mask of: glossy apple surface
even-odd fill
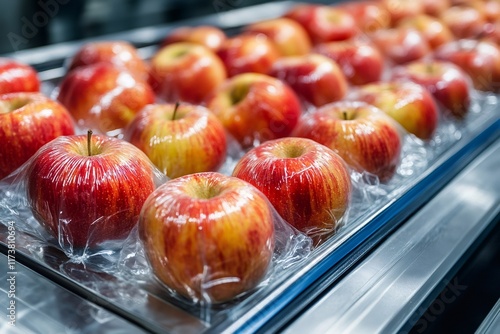
[[[418,15],[410,17],[400,21],[397,26],[400,27],[413,28],[420,32],[425,39],[428,43],[431,49],[435,49],[441,45],[445,44],[454,40],[454,36],[450,29],[439,19],[435,17],[430,16],[423,14]]]
[[[199,44],[208,48],[215,53],[227,38],[225,33],[218,27],[206,25],[201,25],[199,26],[185,26],[177,28],[169,32],[167,36],[162,40],[161,47],[163,47],[174,43],[183,42],[194,43]]]
[[[468,113],[471,101],[470,91],[472,84],[469,77],[457,66],[452,63],[434,60],[436,61],[418,61],[394,68],[391,75],[394,80],[403,79],[408,79],[425,87],[433,96],[440,109],[444,112],[458,118],[462,118]]]
[[[222,84],[227,77],[224,65],[214,52],[200,45],[192,43],[175,43],[164,47],[157,52],[153,57],[151,61],[150,83],[158,96],[165,101],[174,103],[181,101],[196,104],[200,104]]]
[[[266,74],[274,62],[281,56],[279,50],[270,39],[263,34],[244,34],[230,38],[224,42],[217,52],[217,54],[224,64],[228,75],[230,77],[240,74],[249,72]]]
[[[500,92],[500,50],[499,46],[491,42],[485,41],[479,41],[471,39],[464,39],[455,41],[443,45],[434,52],[434,57],[439,60],[452,62],[466,72],[472,80],[474,88],[483,91],[488,91],[497,93]]]
[[[291,88],[280,80],[263,74],[251,73],[245,73],[234,77],[224,83],[214,95],[208,99],[206,105],[219,119],[231,135],[245,148],[257,145],[267,140],[288,136],[296,125],[301,113],[301,108],[299,99]]]
[[[269,74],[287,83],[297,94],[300,98],[308,104],[319,106],[342,99],[346,95],[348,88],[348,84],[345,77],[337,63],[327,57],[317,54],[309,54],[302,56],[298,56],[284,57],[277,60],[272,67]]]
[[[345,163],[342,158],[330,149],[309,139],[302,138],[287,137],[264,143],[246,153],[240,160],[233,171],[233,175],[250,183],[264,193],[279,214],[291,225],[319,241],[334,233],[348,207],[351,194],[351,182],[349,173]]]
[[[483,13],[474,7],[466,6],[452,6],[441,14],[440,18],[444,24],[448,26],[451,31],[457,39],[466,38],[476,38],[480,35],[486,22],[486,18]]]
[[[124,139],[130,142],[143,151],[158,169],[172,179],[180,176],[197,172],[215,171],[221,166],[225,159],[227,146],[225,130],[219,120],[207,108],[197,105],[183,104],[177,107],[172,104],[151,104],[140,111],[125,131]]]
[[[95,248],[105,241],[123,239],[137,223],[140,211],[145,200],[154,189],[154,168],[146,155],[130,143],[114,138],[101,135],[92,135],[89,142],[88,135],[76,135],[57,138],[41,148],[32,159],[26,170],[27,199],[35,217],[57,240],[59,244],[65,251],[78,252],[87,248]]]
[[[332,6],[313,4],[298,4],[290,8],[284,16],[291,19],[295,20],[305,28],[314,44],[324,42],[349,39],[357,34],[358,30],[355,19],[345,10]]]
[[[401,28],[383,29],[377,30],[369,35],[371,40],[383,54],[387,59],[396,64],[401,64],[417,60],[429,55],[431,51],[431,49],[427,41],[422,34],[422,33],[414,28],[410,28],[400,27]]]
[[[60,136],[75,134],[73,121],[69,113],[61,104],[46,97],[39,93],[10,93],[0,95],[0,146],[0,179],[5,177],[26,162],[43,145]]]
[[[84,43],[72,58],[67,69],[70,71],[78,67],[86,66],[102,62],[109,63],[134,73],[144,79],[147,78],[148,68],[145,61],[140,56],[136,48],[130,43],[123,41],[100,41],[96,42]]]
[[[274,43],[281,56],[289,56],[304,55],[310,52],[312,43],[305,29],[300,24],[293,20],[284,17],[257,22],[246,26],[244,30],[246,33],[259,34],[264,34]]]
[[[306,114],[302,117],[293,134],[295,136],[311,139],[328,147],[341,156],[348,165],[360,172],[367,172],[376,176],[383,182],[389,181],[394,174],[399,163],[402,144],[402,140],[396,122],[382,111],[375,107],[362,102],[338,101],[324,106],[313,112]]]
[[[390,15],[391,19],[391,23],[394,27],[400,20],[421,14],[424,12],[424,6],[422,0],[415,1],[403,0],[379,0],[380,3],[386,8]]]
[[[3,57],[0,57],[0,94],[16,92],[38,92],[40,89],[40,81],[37,73],[33,67],[16,60]]]
[[[359,28],[363,32],[372,32],[376,30],[389,28],[391,24],[391,17],[388,11],[381,3],[374,0],[360,0],[356,1],[342,2],[335,5],[336,7],[346,11],[354,18]]]
[[[274,249],[274,221],[272,208],[265,196],[250,184],[237,178],[211,172],[188,175],[169,181],[156,189],[144,203],[139,224],[140,237],[154,273],[166,286],[181,295],[195,301],[202,300],[214,303],[227,301],[254,288],[263,278],[271,262]]]
[[[438,125],[438,108],[431,94],[421,85],[411,82],[403,82],[393,81],[370,84],[361,87],[351,95],[351,99],[358,101],[363,101],[375,106],[387,114],[399,123],[407,131],[424,140],[431,139]]]
[[[336,62],[342,70],[342,72],[351,85],[362,85],[380,80],[384,69],[384,56],[377,48],[368,42],[357,40],[350,40],[348,41],[341,41],[324,43],[316,45],[314,52],[324,55]]]
[[[114,65],[107,63],[98,63],[96,64],[77,68],[69,73],[62,81],[60,85],[57,99],[68,109],[78,125],[85,129],[90,129],[111,135],[119,135],[123,129],[134,117],[136,113],[146,105],[155,102],[154,92],[146,81]]]

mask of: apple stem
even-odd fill
[[[347,112],[345,111],[343,111],[343,116],[344,120],[348,120],[347,116]]]
[[[179,109],[180,103],[178,102],[176,102],[173,113],[172,120],[176,120],[175,119],[177,113],[178,107]]]
[[[87,144],[88,152],[88,156],[92,156],[91,144],[91,140],[93,132],[93,131],[89,129],[87,135]]]

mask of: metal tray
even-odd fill
[[[500,119],[498,109],[488,101],[497,97],[483,96],[481,106],[482,110],[471,115],[460,132],[461,136],[455,141],[436,146],[425,170],[408,178],[384,199],[371,204],[364,213],[351,220],[334,236],[318,248],[292,272],[287,273],[238,302],[209,310],[210,322],[204,321],[194,309],[180,305],[165,292],[141,285],[119,286],[117,291],[127,291],[122,295],[112,290],[113,284],[110,276],[110,291],[92,289],[92,274],[86,275],[85,268],[62,266],[67,260],[62,252],[48,245],[42,248],[38,257],[31,256],[27,250],[31,236],[27,235],[20,236],[16,245],[16,260],[44,275],[61,285],[106,309],[112,311],[147,331],[180,333],[221,332],[256,332],[278,315],[291,316],[335,280],[383,237],[400,224],[428,200],[468,163],[500,135]],[[208,24],[221,27],[230,34],[246,24],[260,20],[279,16],[286,11],[293,2],[278,2],[235,10],[194,20],[180,22],[176,24],[142,29],[99,38],[103,40],[118,39],[127,40],[138,46],[142,55],[148,59],[156,49],[158,41],[176,26]],[[44,83],[44,92],[50,92],[65,72],[64,63],[85,40],[16,53],[9,55],[29,63],[37,68]],[[7,254],[6,227],[0,223],[0,251]]]

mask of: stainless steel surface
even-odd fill
[[[500,333],[500,299],[499,299],[492,309],[488,315],[484,320],[479,328],[477,329],[476,334],[495,334]]]
[[[446,275],[462,257],[500,211],[500,179],[497,174],[500,163],[500,141],[498,141],[478,158],[423,208],[397,231],[364,261],[307,311],[286,329],[284,333],[384,333],[397,332],[403,325],[417,321],[420,315],[417,310],[441,284],[445,283],[440,307],[444,307],[466,288],[456,281],[442,282]]]
[[[2,314],[0,318],[0,333],[8,334],[53,333],[143,333],[141,329],[135,326],[112,313],[72,293],[19,263],[10,262],[5,255],[0,253],[0,305],[2,305]],[[12,318],[10,318],[11,311],[7,309],[14,300]],[[15,266],[10,268],[10,264]]]

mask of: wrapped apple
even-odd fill
[[[131,144],[122,140],[101,135],[93,135],[90,130],[88,135],[76,135],[59,137],[42,147],[27,164],[25,170],[27,199],[34,216],[57,241],[60,247],[69,255],[80,255],[88,250],[98,249],[105,242],[124,239],[136,224],[143,204],[161,178],[145,154]]]
[[[272,207],[264,195],[250,184],[239,179],[212,172],[185,175],[169,181],[156,189],[145,202],[140,217],[139,232],[147,257],[154,273],[161,283],[172,291],[194,302],[220,303],[230,300],[255,288],[265,276],[271,263],[275,246],[275,220]]]
[[[344,160],[331,149],[309,139],[288,137],[266,142],[246,153],[234,168],[233,175],[250,183],[264,193],[280,215],[290,224],[313,238],[317,245],[333,234],[340,225],[348,207],[351,195],[351,182],[349,173]]]
[[[46,97],[39,93],[18,92],[0,95],[0,146],[0,179],[4,178],[18,168],[30,158],[43,145],[60,136],[69,135],[74,134],[74,123],[69,113],[61,104]]]

